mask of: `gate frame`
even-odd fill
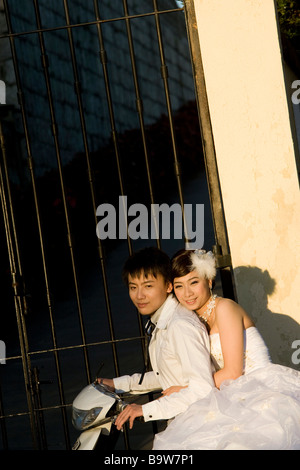
[[[213,248],[220,274],[224,296],[235,300],[236,298],[229,243],[228,238],[219,177],[213,134],[210,116],[208,100],[206,91],[205,76],[203,66],[196,19],[194,0],[184,0],[187,30],[190,48],[194,79],[195,83],[196,99],[198,108],[200,129],[202,137],[202,141],[207,179],[210,199],[215,238],[216,244]]]

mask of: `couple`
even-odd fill
[[[174,418],[165,431],[156,435],[153,450],[240,449],[300,449],[300,372],[271,363],[266,346],[253,323],[244,310],[233,301],[212,295],[212,286],[216,273],[215,260],[212,253],[201,250],[189,251],[183,250],[173,257],[172,264],[167,255],[155,248],[146,248],[131,256],[124,266],[123,274],[132,301],[142,315],[148,315],[155,327],[149,346],[150,359],[153,370],[142,377],[138,374],[110,379],[100,379],[103,383],[121,391],[144,390],[162,388],[162,396],[158,399],[143,405],[132,404],[127,406],[118,417],[115,424],[119,430],[127,420],[131,428],[136,417],[143,416],[146,421]]]

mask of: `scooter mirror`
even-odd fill
[[[97,382],[97,379],[94,383],[94,387],[100,392],[115,399],[116,400],[121,400],[120,396],[115,392],[108,386],[102,383],[101,384]]]

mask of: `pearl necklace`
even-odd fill
[[[204,322],[208,323],[209,318],[211,314],[215,307],[217,295],[215,294],[213,295],[212,295],[207,306],[207,308],[203,314],[204,315],[198,315]]]

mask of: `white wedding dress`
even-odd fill
[[[244,375],[235,380],[223,382],[220,389],[215,388],[205,398],[194,403],[183,413],[177,416],[164,431],[155,436],[153,450],[232,450],[236,449],[253,450],[300,450],[300,372],[284,366],[274,364],[270,361],[267,348],[258,330],[254,327],[249,327],[245,332]],[[212,358],[215,363],[217,369],[224,366],[219,334],[214,334],[210,336]]]

